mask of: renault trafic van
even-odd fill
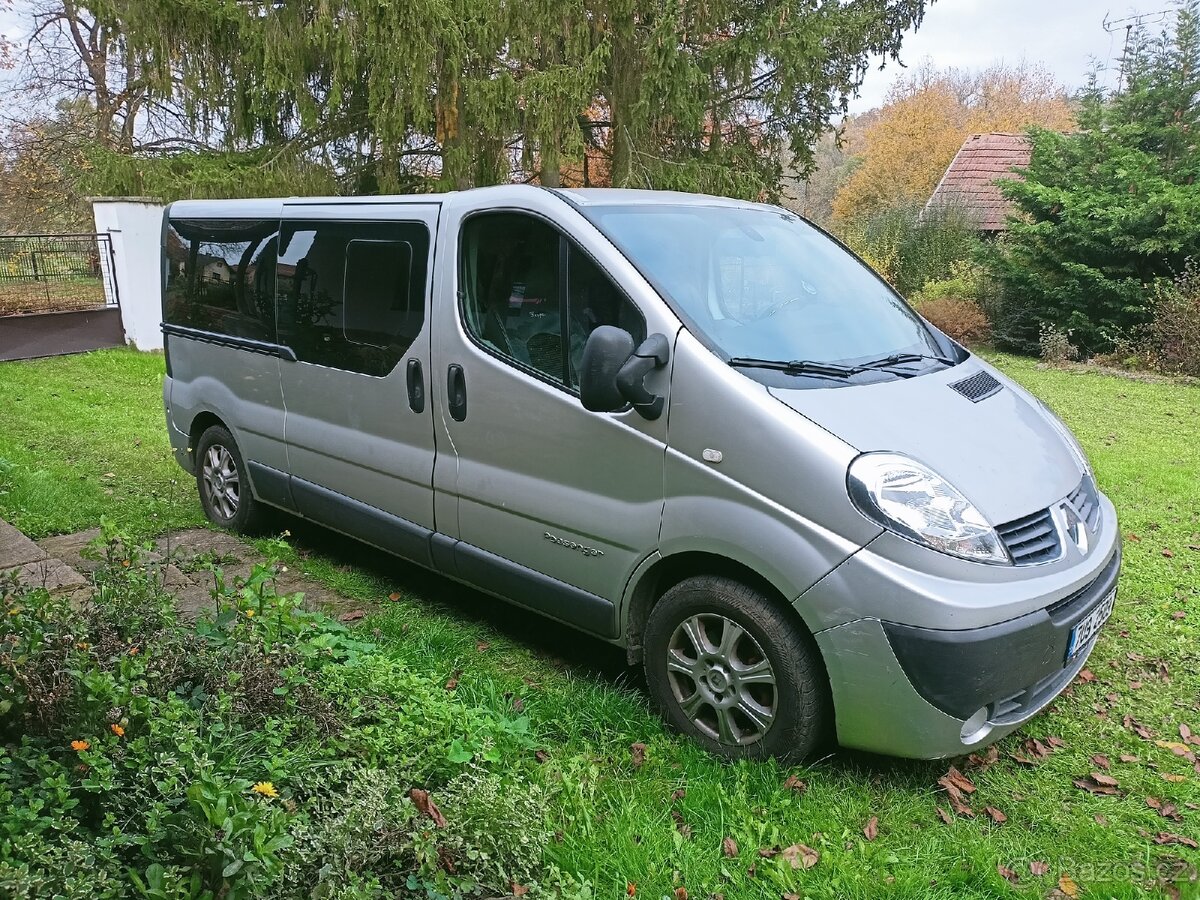
[[[670,723],[719,755],[802,759],[829,733],[847,747],[922,759],[962,754],[999,739],[1044,708],[1081,670],[1114,603],[1120,558],[1117,518],[1074,438],[1046,405],[927,323],[847,248],[796,215],[772,206],[677,193],[504,186],[435,196],[176,202],[166,213],[163,241],[166,420],[175,456],[196,477],[205,513],[218,526],[248,531],[268,508],[284,509],[625,648]]]

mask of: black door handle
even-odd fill
[[[467,401],[465,379],[465,375],[461,366],[457,364],[451,364],[448,368],[447,390],[449,411],[453,419],[460,422],[465,420],[467,409]]]
[[[407,363],[407,386],[410,409],[415,413],[423,412],[425,404],[424,387],[422,366],[420,360],[415,358],[410,358]]]

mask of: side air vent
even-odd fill
[[[1049,510],[1045,509],[997,527],[997,534],[1010,553],[1016,565],[1030,565],[1050,561],[1058,558],[1060,554],[1060,546],[1057,531]]]
[[[1090,475],[1085,475],[1079,486],[1068,496],[1067,501],[1074,509],[1091,530],[1096,531],[1101,513],[1097,488],[1094,481]]]
[[[964,379],[950,384],[949,387],[973,402],[979,402],[1000,391],[1002,386],[998,380],[985,370],[981,370]]]

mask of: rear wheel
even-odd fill
[[[202,507],[208,519],[220,527],[243,533],[250,533],[260,530],[266,511],[254,497],[249,483],[243,458],[232,436],[225,427],[213,425],[203,432],[196,448],[197,480]]]
[[[761,592],[732,578],[700,576],[687,579],[669,589],[651,611],[644,636],[644,663],[651,692],[670,723],[714,753],[730,758],[777,758],[797,762],[813,753],[827,734],[830,707],[826,680],[813,639],[789,613]]]

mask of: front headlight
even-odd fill
[[[851,497],[862,512],[885,528],[944,553],[976,561],[997,564],[1011,564],[1011,559],[992,526],[973,504],[958,490],[924,465],[902,455],[893,453],[867,453],[856,458],[848,469],[848,486]]]

